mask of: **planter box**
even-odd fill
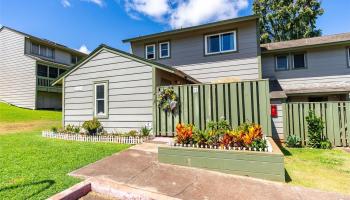
[[[164,163],[184,166],[200,168],[222,172],[224,173],[240,175],[276,181],[284,182],[285,180],[284,157],[281,151],[272,139],[268,137],[268,139],[272,146],[272,152],[239,151],[233,151],[214,149],[202,149],[187,147],[189,148],[177,147],[158,147],[158,158],[159,162]]]

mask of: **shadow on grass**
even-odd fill
[[[0,188],[0,193],[7,191],[14,190],[20,188],[30,187],[36,185],[44,185],[39,190],[31,194],[28,194],[28,196],[26,196],[26,199],[28,199],[35,196],[44,191],[50,188],[56,182],[53,180],[43,180],[41,181],[33,182],[21,184],[9,186],[7,187]]]
[[[279,147],[281,151],[284,155],[285,156],[292,156],[292,153],[285,148],[280,142],[276,142],[277,146]],[[287,170],[285,168],[285,182],[288,183],[292,181],[292,180]]]

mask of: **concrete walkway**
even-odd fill
[[[335,193],[331,193],[299,187],[291,186],[286,184],[261,180],[245,177],[231,175],[199,169],[157,163],[157,147],[163,144],[145,143],[133,147],[123,152],[116,154],[77,170],[70,175],[82,178],[99,177],[118,183],[145,193],[156,193],[167,196],[171,198],[198,200],[215,199],[223,200],[228,199],[232,200],[237,199],[257,199],[261,200],[268,199],[288,200],[307,199],[323,200],[342,199],[350,199],[350,197]]]

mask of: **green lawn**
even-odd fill
[[[287,148],[283,150],[285,155],[285,167],[290,177],[289,180],[289,184],[296,185],[318,189],[328,191],[350,194],[350,154],[342,150],[337,149],[329,150],[313,149],[303,148]]]
[[[129,147],[129,145],[125,145],[101,143],[90,143],[67,141],[42,138],[40,134],[40,130],[47,129],[60,124],[61,116],[61,112],[49,111],[34,111],[17,108],[0,103],[0,130],[2,130],[0,137],[0,199],[45,199],[52,195],[65,189],[81,181],[67,175],[67,173],[93,162]],[[17,125],[22,126],[28,124],[34,125],[24,128]],[[5,130],[10,126],[10,130]]]

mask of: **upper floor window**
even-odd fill
[[[348,61],[348,65],[350,68],[350,46],[347,50]]]
[[[161,42],[163,43],[159,43],[159,57],[162,58],[166,58],[170,57],[170,42]]]
[[[294,53],[293,56],[293,69],[301,69],[306,68],[306,55],[303,53]]]
[[[95,83],[94,86],[94,90],[95,92],[94,97],[95,97],[94,101],[95,101],[94,105],[94,110],[95,116],[100,117],[107,117],[108,101],[107,103],[108,97],[107,99],[108,87],[108,83],[106,82],[101,82],[99,83]]]
[[[71,55],[71,63],[74,64],[78,63],[81,59],[81,57],[73,55]]]
[[[33,54],[42,56],[48,58],[53,59],[54,57],[54,49],[50,48],[46,46],[41,45],[33,43],[31,45],[31,53]]]
[[[205,53],[206,55],[222,53],[228,52],[232,52],[237,50],[236,35],[236,31],[232,31],[230,32],[226,32],[217,34],[207,35],[205,37]]]
[[[146,45],[145,50],[146,54],[146,58],[149,59],[155,59],[155,44],[150,44],[152,45]]]
[[[276,61],[276,70],[288,70],[288,55],[279,55],[275,57]]]

